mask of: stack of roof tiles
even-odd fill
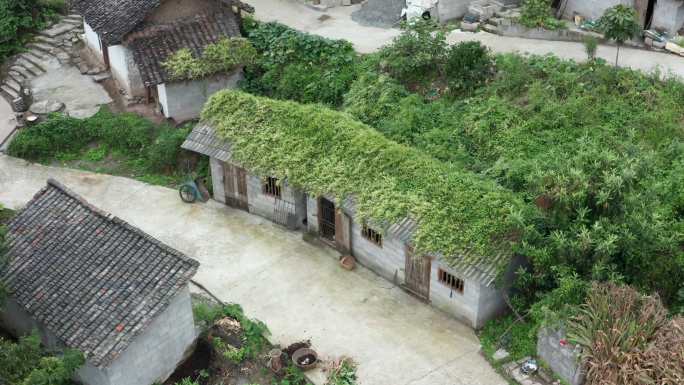
[[[135,337],[147,328],[154,319],[166,309],[170,302],[188,283],[197,270],[198,263],[123,221],[99,210],[54,180],[49,180],[47,185],[8,224],[9,265],[3,276],[13,298],[32,316],[69,347],[81,350],[92,365],[105,368],[122,353]]]

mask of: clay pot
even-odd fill
[[[317,357],[317,353],[313,350],[309,348],[301,348],[294,352],[292,356],[292,360],[294,364],[298,367],[303,370],[307,370],[311,369],[315,367],[318,361]]]
[[[355,258],[354,257],[350,255],[345,255],[347,256],[343,256],[340,260],[340,265],[345,269],[350,271],[354,269],[356,264]]]

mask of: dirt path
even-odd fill
[[[0,203],[11,208],[20,208],[45,184],[48,177],[54,177],[95,205],[127,221],[173,247],[200,261],[201,265],[195,279],[224,301],[242,304],[247,314],[265,322],[272,332],[271,341],[285,345],[308,338],[322,355],[330,359],[346,354],[359,362],[360,385],[501,385],[506,384],[479,353],[479,343],[472,329],[412,297],[389,282],[362,268],[348,273],[337,264],[338,254],[330,248],[304,242],[301,233],[289,231],[264,219],[232,209],[213,201],[203,204],[188,205],[181,202],[175,190],[150,185],[124,178],[32,164],[0,154]],[[324,383],[324,375],[319,371],[314,381],[319,385]]]

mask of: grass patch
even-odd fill
[[[491,359],[493,355],[497,350],[502,348],[508,351],[512,360],[518,360],[528,356],[536,356],[537,328],[532,322],[515,322],[515,318],[512,314],[505,317],[489,321],[480,332],[479,336],[485,356]]]
[[[165,124],[156,125],[137,115],[128,113],[114,114],[104,107],[92,117],[82,120],[58,114],[52,115],[45,121],[20,131],[9,147],[9,154],[15,156],[49,165],[69,167],[94,172],[130,177],[147,183],[166,186],[175,186],[183,181],[189,172],[195,170],[204,176],[208,176],[208,160],[198,161],[196,155],[183,151],[180,146],[190,130],[190,126],[175,128]]]

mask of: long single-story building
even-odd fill
[[[358,221],[355,217],[355,207],[353,198],[349,197],[340,203],[331,197],[313,195],[296,189],[289,185],[287,180],[280,180],[268,175],[257,175],[242,167],[232,156],[232,145],[216,135],[214,129],[206,123],[201,123],[196,126],[181,147],[210,157],[214,199],[235,208],[259,215],[289,228],[317,235],[324,242],[345,254],[353,255],[359,262],[379,275],[404,288],[418,297],[476,328],[482,327],[485,322],[506,312],[507,306],[504,300],[503,293],[521,261],[515,260],[509,265],[500,282],[496,282],[499,275],[498,267],[507,256],[503,254],[489,258],[487,263],[472,265],[462,258],[460,263],[448,264],[444,258],[435,255],[419,257],[412,252],[412,240],[417,224],[414,220],[407,218],[386,228]]]
[[[76,372],[75,381],[89,385],[148,385],[166,380],[180,362],[190,354],[197,335],[193,317],[188,283],[197,270],[198,263],[125,222],[96,208],[56,181],[51,180],[9,223],[7,238],[9,263],[3,277],[10,295],[0,316],[0,321],[5,329],[18,336],[38,331],[47,349],[73,348],[84,354],[87,363]]]
[[[156,103],[164,116],[180,122],[198,117],[202,107],[210,95],[224,88],[235,88],[242,77],[242,68],[236,68],[233,72],[216,74],[207,78],[188,80],[173,80],[162,65],[170,56],[182,49],[188,49],[196,57],[200,56],[206,46],[216,43],[222,39],[240,37],[241,10],[253,12],[253,8],[236,0],[149,0],[129,1],[107,0],[78,0],[73,5],[83,15],[86,43],[91,52],[109,69],[119,85],[127,95],[146,98],[149,103]]]

